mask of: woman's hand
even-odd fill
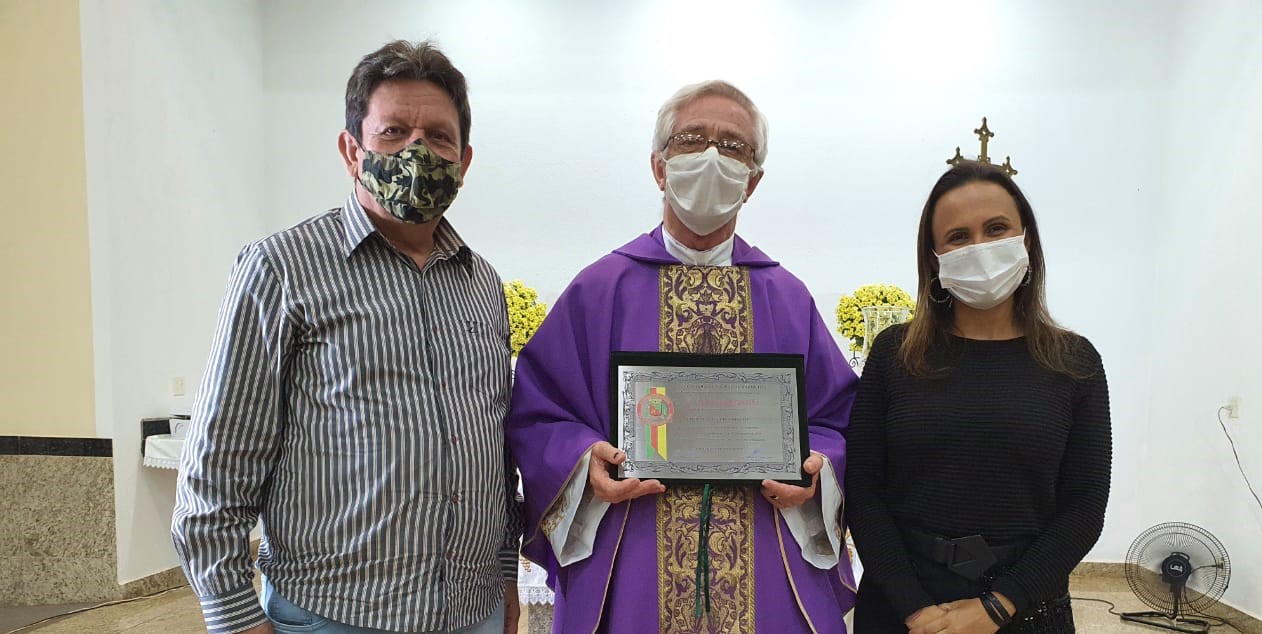
[[[936,605],[932,605],[921,609],[914,613],[905,620],[905,624],[912,633],[919,634],[925,631],[923,627],[930,623],[935,623],[947,614],[947,610],[941,606]],[[927,630],[936,632],[938,630]]]
[[[939,615],[931,620],[922,618],[913,622],[916,617],[930,608],[926,608],[913,615],[907,622],[911,634],[994,634],[999,628],[986,611],[980,598],[955,601],[935,606],[940,609]],[[1009,614],[1013,614],[1015,608],[1011,601],[999,593],[994,593],[995,597],[1000,600]]]

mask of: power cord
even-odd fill
[[[1226,626],[1230,627],[1238,632],[1243,632],[1243,630],[1227,619],[1218,616],[1207,614],[1194,607],[1189,605],[1188,608],[1195,614],[1200,617],[1217,621],[1217,623],[1210,623],[1210,627],[1217,627]]]
[[[10,630],[4,634],[16,634],[47,623],[70,616],[96,610],[102,608],[156,598],[169,593],[189,587],[187,583],[179,586],[150,594],[131,598],[106,602],[48,617],[39,621]]]
[[[1184,589],[1184,606],[1194,614],[1205,619],[1212,619],[1219,622],[1209,624],[1210,628],[1222,628],[1223,624],[1236,631],[1243,631],[1239,625],[1235,624],[1230,621],[1219,616],[1204,613],[1188,602],[1188,589]]]
[[[1250,492],[1261,510],[1262,508],[1262,501],[1252,486],[1247,475],[1244,470],[1232,436],[1228,431],[1222,417],[1223,412],[1229,409],[1226,407],[1220,407],[1217,413],[1217,417],[1221,427],[1229,442],[1239,470]]]
[[[1116,605],[1109,601],[1102,599],[1098,599],[1092,598],[1071,596],[1071,602],[1079,602],[1083,601],[1101,603],[1108,605],[1108,612],[1113,615],[1121,617],[1121,613],[1116,611]]]

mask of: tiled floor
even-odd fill
[[[105,607],[22,630],[20,634],[190,634],[205,632],[195,599],[188,588],[181,588],[159,596],[130,603]],[[1106,577],[1075,577],[1072,586],[1078,632],[1093,634],[1143,634],[1161,631],[1143,626],[1124,623],[1116,616],[1110,614],[1106,605],[1082,600],[1088,598],[1102,599],[1115,603],[1119,612],[1147,609],[1132,595],[1123,579]],[[1227,634],[1239,631],[1227,626],[1212,629],[1215,634]],[[524,624],[529,618],[523,614],[522,634],[527,634],[530,628]],[[1260,630],[1248,628],[1244,632],[1251,634]],[[537,617],[534,621],[536,630],[541,620]],[[9,629],[0,629],[5,634],[10,634]],[[0,610],[0,619],[4,618],[4,610]]]
[[[46,618],[53,617],[79,609],[92,607],[97,604],[83,604],[0,608],[0,632],[9,632],[19,627],[40,621]]]

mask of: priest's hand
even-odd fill
[[[609,474],[609,467],[620,464],[626,460],[626,455],[606,441],[601,441],[592,445],[590,464],[588,474],[589,485],[597,498],[610,504],[616,504],[646,495],[663,493],[666,488],[657,480],[642,480],[634,478],[616,481]]]
[[[769,480],[762,480],[762,496],[773,506],[780,509],[796,508],[814,497],[817,489],[818,475],[823,465],[823,456],[813,451],[811,456],[803,463],[803,471],[812,477],[810,487],[801,487]]]

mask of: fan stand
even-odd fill
[[[1208,622],[1197,619],[1186,619],[1157,612],[1128,612],[1121,615],[1123,621],[1134,622],[1163,629],[1191,634],[1205,634],[1209,632],[1210,626]]]
[[[1152,611],[1123,613],[1120,619],[1163,629],[1191,634],[1207,634],[1210,629],[1210,624],[1204,620],[1183,618],[1179,616],[1181,609],[1181,600],[1185,592],[1187,579],[1193,569],[1185,553],[1174,552],[1162,564],[1162,580],[1169,584],[1172,597],[1172,608],[1170,614]]]

